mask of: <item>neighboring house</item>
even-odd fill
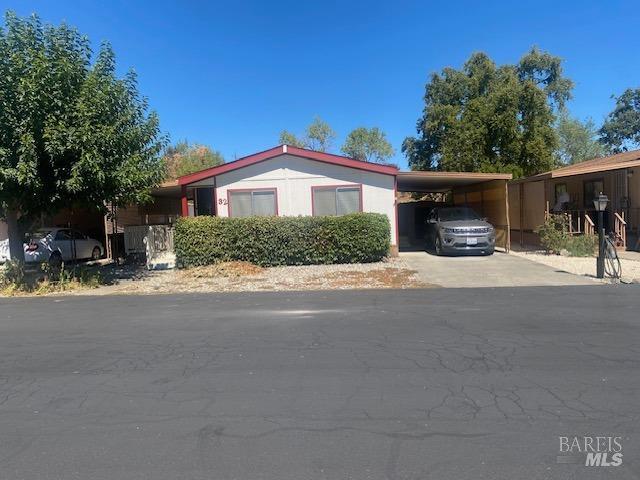
[[[564,167],[537,175],[512,181],[509,186],[510,223],[513,237],[522,244],[537,243],[537,236],[532,232],[536,227],[542,224],[549,213],[566,213],[568,227],[571,232],[577,234],[597,232],[597,214],[594,209],[593,200],[601,191],[610,199],[605,216],[605,229],[617,233],[621,247],[637,247],[640,218],[640,150],[636,150],[587,161]]]
[[[257,215],[295,216],[338,215],[359,212],[372,212],[385,214],[390,220],[392,248],[397,248],[398,238],[395,200],[397,167],[371,163],[340,156],[283,145],[244,158],[179,178],[178,183],[181,187],[181,216],[212,215],[223,217],[239,217]]]

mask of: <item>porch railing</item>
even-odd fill
[[[609,227],[615,235],[617,246],[622,249],[626,249],[628,244],[633,249],[640,250],[640,208],[627,208],[623,212],[609,212]],[[568,210],[559,213],[563,214],[566,219],[567,232],[572,235],[586,234],[597,235],[597,229],[594,220],[589,214],[587,210]],[[549,205],[547,201],[547,207],[545,210],[545,219],[554,212],[549,211]]]
[[[578,235],[582,234],[593,235],[597,235],[597,229],[594,221],[586,210],[571,210],[562,212],[566,220],[567,232],[571,235]],[[610,227],[614,233],[617,240],[617,245],[622,248],[625,248],[627,243],[627,221],[625,213],[612,212],[611,218],[613,222]]]
[[[570,235],[589,234],[595,234],[595,224],[589,215],[586,210],[568,210],[560,213],[565,217],[566,221],[567,231]]]
[[[627,223],[624,217],[624,212],[621,214],[614,212],[614,230],[616,241],[616,246],[623,248],[626,248],[626,240],[627,238],[626,233],[626,229]]]
[[[584,233],[588,235],[594,235],[595,233],[595,224],[588,214],[585,211],[584,218]]]

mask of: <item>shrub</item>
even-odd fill
[[[570,236],[567,229],[566,217],[563,215],[549,215],[545,221],[545,223],[537,227],[534,231],[539,235],[541,244],[542,246],[547,252],[559,254],[561,250],[565,248]]]
[[[598,237],[595,235],[576,235],[569,238],[565,247],[571,256],[582,257],[592,256],[596,253],[598,246]]]
[[[62,264],[62,268],[54,270],[47,262],[39,264],[26,264],[22,262],[7,261],[0,270],[0,295],[45,294],[87,288],[98,288],[103,282],[100,272],[94,269],[82,267],[67,269]]]
[[[543,225],[537,227],[535,231],[540,237],[540,241],[543,248],[550,253],[560,254],[561,250],[566,250],[570,256],[576,256],[581,257],[593,255],[598,247],[598,237],[594,235],[569,235],[567,228],[567,216],[559,214],[549,216]]]
[[[244,261],[263,266],[372,262],[381,260],[388,254],[390,242],[390,225],[387,215],[372,213],[356,213],[342,216],[300,217],[261,217],[227,218],[205,216],[181,218],[176,224],[174,238],[177,265],[182,268],[212,264],[223,261]]]
[[[4,267],[0,274],[0,285],[3,286],[13,285],[17,287],[23,287],[26,283],[26,275],[24,262],[8,260],[4,263]]]

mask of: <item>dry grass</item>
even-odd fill
[[[101,280],[98,273],[81,270],[74,277],[71,272],[64,271],[58,280],[52,280],[38,272],[28,274],[26,280],[20,283],[0,282],[0,296],[10,297],[29,296],[42,296],[60,294],[64,294],[86,290],[90,290],[98,288],[101,284]]]
[[[334,272],[323,276],[317,276],[309,278],[309,283],[320,285],[325,285],[329,288],[345,289],[354,288],[391,288],[395,289],[432,287],[432,285],[416,280],[417,271],[412,270],[387,267],[382,269],[365,272],[359,271]]]
[[[226,262],[217,264],[190,268],[185,270],[179,270],[177,276],[185,280],[198,279],[207,279],[223,277],[228,278],[259,275],[263,273],[265,269],[261,267],[248,262],[236,261]]]
[[[392,258],[382,262],[363,264],[346,264],[287,266],[264,268],[245,262],[229,262],[181,270],[154,271],[115,280],[108,285],[91,291],[80,291],[71,293],[76,295],[89,294],[97,295],[120,294],[135,294],[229,292],[335,290],[354,289],[404,289],[434,287],[421,281],[416,271],[408,268],[405,262],[398,258]]]

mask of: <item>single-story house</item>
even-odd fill
[[[398,247],[397,218],[395,204],[397,167],[361,161],[342,156],[282,145],[224,164],[178,178],[181,189],[181,216],[210,215],[225,217],[239,217],[257,215],[296,216],[337,215],[358,212],[373,212],[388,215],[391,227],[391,247]]]
[[[396,252],[405,242],[425,248],[421,228],[425,222],[427,210],[398,202],[399,192],[413,192],[447,194],[449,203],[457,205],[470,205],[497,227],[497,245],[509,250],[508,203],[506,182],[512,178],[510,174],[418,171],[400,172],[397,167],[366,162],[342,156],[309,150],[281,144],[271,149],[179,178],[178,183],[181,188],[181,216],[214,215],[225,217],[259,215],[335,215],[360,211],[381,213],[388,216],[391,226],[391,252]]]
[[[594,197],[602,192],[610,199],[604,219],[606,231],[614,231],[617,236],[620,247],[638,248],[638,230],[640,226],[640,149],[600,158],[593,159],[540,174],[509,182],[510,225],[513,237],[522,244],[538,244],[537,236],[533,232],[535,228],[542,224],[549,213],[563,213],[567,215],[568,228],[571,233],[578,234],[597,232],[598,217],[593,204]]]

